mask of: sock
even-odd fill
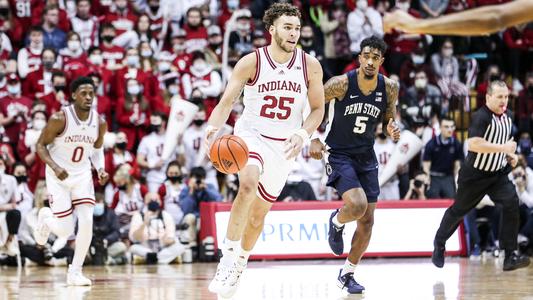
[[[240,255],[238,257],[237,261],[240,265],[244,266],[247,265],[247,264],[250,254],[251,251],[247,251],[243,249],[242,248]]]
[[[93,206],[89,204],[80,204],[75,209],[78,219],[78,231],[76,237],[74,256],[72,262],[72,267],[81,269],[83,265],[86,256],[92,239],[93,223],[92,225],[93,217]]]
[[[352,273],[354,272],[357,265],[352,263],[347,259],[346,260],[341,273],[341,276],[343,276],[348,273]]]
[[[341,223],[338,219],[338,216],[340,211],[336,213],[336,214],[332,219],[333,224],[339,228],[343,226],[345,224]]]
[[[220,261],[220,262],[226,266],[233,266],[233,265],[237,260],[239,253],[240,255],[241,249],[241,245],[240,247],[241,242],[240,240],[234,241],[232,241],[226,238],[222,252],[223,255]]]

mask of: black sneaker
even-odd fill
[[[505,271],[509,271],[529,266],[530,262],[530,258],[522,254],[518,254],[515,250],[510,255],[506,256],[504,260],[503,269]]]
[[[332,213],[329,220],[329,224],[328,241],[330,247],[334,254],[338,256],[343,254],[344,250],[343,238],[342,237],[345,226],[343,225],[342,227],[338,227],[333,223],[333,219],[338,212],[339,211],[338,209]]]
[[[434,250],[432,256],[432,262],[436,267],[441,268],[444,266],[445,258],[445,247],[441,246],[437,246],[435,243],[434,248]]]

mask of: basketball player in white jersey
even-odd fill
[[[212,113],[206,131],[206,142],[211,144],[215,133],[225,124],[234,104],[244,89],[244,112],[236,123],[234,133],[243,139],[249,150],[248,164],[239,172],[240,187],[232,207],[221,260],[214,279],[209,286],[209,290],[223,297],[231,297],[237,289],[240,275],[246,266],[249,255],[263,229],[265,216],[281,192],[295,158],[301,150],[302,146],[321,123],[324,112],[324,94],[322,80],[322,68],[317,60],[296,47],[300,34],[300,12],[296,7],[289,4],[275,3],[265,13],[263,21],[272,37],[271,44],[243,57],[236,65],[221,100]],[[303,111],[308,102],[311,112],[304,121]]]
[[[45,244],[51,231],[60,238],[68,238],[74,231],[75,225],[72,213],[76,212],[78,223],[74,257],[67,274],[67,285],[91,285],[91,281],[82,275],[82,266],[92,239],[92,224],[95,199],[91,168],[91,163],[97,171],[100,185],[104,185],[108,178],[104,168],[103,138],[107,128],[106,123],[91,106],[95,95],[95,88],[91,79],[87,77],[79,77],[72,82],[71,87],[73,104],[65,107],[52,115],[42,132],[37,143],[37,153],[46,164],[46,184],[49,196],[50,208],[45,207],[39,211],[37,228],[34,233],[36,242],[41,245]]]

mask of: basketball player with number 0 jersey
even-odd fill
[[[92,230],[93,210],[95,202],[94,187],[92,178],[91,165],[97,170],[99,182],[102,186],[106,183],[108,176],[104,169],[103,137],[107,129],[106,123],[91,106],[95,96],[95,88],[92,79],[85,77],[79,77],[72,82],[71,87],[73,103],[52,115],[42,132],[37,144],[37,153],[46,164],[46,184],[49,196],[50,208],[45,207],[40,210],[38,216],[38,223],[34,233],[36,242],[41,245],[45,244],[51,231],[60,238],[68,238],[74,231],[75,225],[72,213],[77,213],[78,227],[74,257],[67,274],[67,285],[91,285],[91,281],[82,275],[82,266],[92,239]]]
[[[263,229],[264,218],[279,195],[286,181],[295,158],[301,150],[302,146],[321,123],[324,112],[324,95],[322,79],[322,68],[317,60],[296,47],[300,34],[300,12],[297,7],[289,4],[275,3],[265,13],[263,21],[272,38],[271,44],[245,56],[237,63],[220,102],[211,114],[206,131],[206,144],[210,146],[216,133],[224,124],[228,118],[234,104],[244,89],[244,112],[235,125],[234,134],[244,140],[249,150],[248,164],[239,173],[239,190],[232,207],[225,240],[222,249],[223,254],[214,279],[209,286],[210,291],[228,299],[234,294],[239,284],[239,278],[246,266],[249,255]],[[311,113],[304,119],[303,112],[308,102]]]

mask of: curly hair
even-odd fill
[[[264,14],[263,21],[267,30],[271,27],[278,18],[284,15],[287,16],[295,16],[301,19],[301,14],[297,7],[293,5],[285,3],[275,3],[268,8]]]
[[[380,51],[382,56],[384,56],[387,50],[387,45],[384,41],[384,40],[376,36],[372,36],[367,38],[366,38],[361,42],[360,47],[361,51],[367,46],[371,48],[372,49],[376,49]]]

